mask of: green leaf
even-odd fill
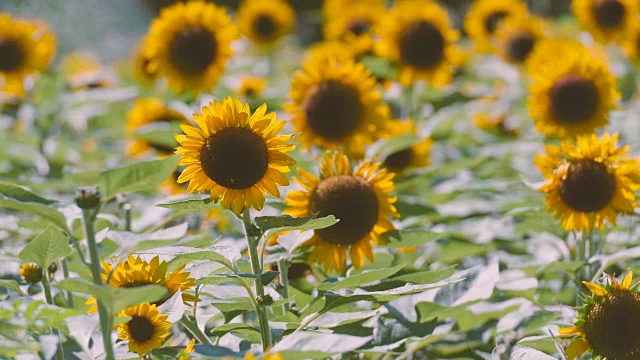
[[[43,198],[21,187],[12,184],[0,183],[0,207],[4,207],[10,209],[27,212],[41,217],[49,221],[58,227],[63,230],[67,230],[66,220],[63,214],[56,209],[50,206],[54,201]]]
[[[233,249],[229,247],[213,247],[204,249],[181,246],[173,246],[175,247],[153,249],[144,253],[147,253],[157,255],[172,255],[176,256],[169,262],[169,268],[174,269],[187,263],[192,260],[205,260],[217,262],[225,266],[234,272],[238,272],[237,271],[232,263],[239,254],[233,254]]]
[[[22,202],[26,202],[39,203],[45,205],[50,205],[55,203],[57,201],[43,198],[20,186],[14,184],[8,183],[0,182],[0,194],[5,196],[16,200]]]
[[[22,295],[26,295],[22,290],[17,282],[8,280],[0,280],[0,287],[4,287],[12,289]]]
[[[178,145],[178,144],[174,137],[177,134],[181,134],[183,133],[180,127],[180,122],[176,121],[171,122],[153,123],[139,128],[134,134],[136,138],[142,139],[155,146],[170,149],[168,148],[175,149]]]
[[[220,206],[219,202],[214,202],[208,197],[206,198],[196,199],[192,199],[180,200],[168,203],[157,204],[156,206],[171,209],[179,212],[183,214],[195,213],[214,208],[219,208]]]
[[[386,142],[375,151],[381,158],[385,158],[390,155],[395,153],[409,148],[416,143],[419,139],[418,135],[413,133],[410,133],[395,137],[389,140],[385,141]]]
[[[264,235],[267,239],[271,236],[280,232],[289,231],[319,229],[325,228],[337,223],[338,220],[332,215],[318,219],[310,217],[298,218],[287,215],[283,215],[279,216],[270,216],[256,217],[255,220],[256,225],[260,228]]]
[[[388,242],[388,247],[393,248],[399,248],[411,246],[419,246],[444,238],[451,236],[451,233],[444,232],[442,233],[438,233],[426,230],[415,230],[411,231],[397,230],[393,230],[383,234],[383,236]]]
[[[259,330],[247,324],[241,323],[228,323],[219,326],[213,329],[211,333],[214,336],[220,337],[230,332],[241,329],[246,330],[250,330],[254,331],[259,332]]]
[[[226,323],[228,323],[236,317],[241,314],[256,310],[250,300],[242,298],[240,299],[218,300],[213,301],[211,304],[219,310],[223,315]]]
[[[100,180],[104,194],[105,201],[119,193],[139,191],[144,189],[156,187],[170,176],[176,167],[180,156],[177,155],[157,160],[139,162],[112,169],[105,171],[100,174]]]
[[[306,358],[318,353],[322,354],[343,353],[355,350],[365,345],[371,340],[371,336],[363,337],[353,336],[345,334],[334,334],[308,331],[303,332],[298,332],[287,336],[273,347],[272,352],[293,352],[300,353],[299,359]]]
[[[413,272],[405,274],[389,279],[389,281],[399,281],[407,283],[420,284],[424,284],[431,283],[445,279],[449,277],[454,274],[455,270],[455,266],[451,266],[446,268],[430,271],[417,272]]]
[[[376,269],[367,271],[351,276],[339,281],[331,283],[323,283],[318,285],[317,288],[319,291],[336,290],[342,289],[344,288],[351,289],[387,278],[399,272],[406,264],[401,264],[390,268]]]
[[[47,229],[24,247],[22,251],[19,254],[19,258],[24,262],[32,262],[38,264],[42,269],[46,269],[54,262],[59,259],[67,256],[72,253],[73,249],[69,246],[67,237],[57,229],[51,226],[50,225]]]

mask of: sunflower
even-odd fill
[[[186,360],[190,358],[190,353],[194,352],[195,339],[191,339],[185,349],[183,349],[178,357],[178,360]]]
[[[459,38],[459,33],[452,28],[450,20],[446,10],[434,2],[427,2],[420,0],[399,2],[392,9],[389,15],[374,29],[381,39],[377,49],[380,55],[400,64],[400,81],[403,85],[407,86],[418,80],[425,80],[436,87],[448,84],[451,80],[454,67],[461,63],[460,50],[452,43]]]
[[[150,60],[149,71],[157,72],[158,76],[166,77],[170,88],[177,92],[190,91],[195,93],[210,90],[222,73],[229,58],[232,54],[231,43],[237,36],[237,31],[224,8],[199,0],[182,3],[178,3],[162,10],[159,17],[152,22],[145,44],[145,51]]]
[[[306,64],[313,62],[317,64],[324,62],[328,63],[332,58],[338,61],[353,60],[355,61],[356,57],[356,53],[354,48],[347,45],[345,42],[337,40],[333,40],[329,41],[321,41],[314,44],[307,50],[301,63]]]
[[[545,146],[546,154],[536,155],[535,163],[545,177],[545,182],[539,190],[546,193],[546,205],[548,210],[555,213],[556,219],[561,219],[562,226],[568,231],[585,229],[590,232],[595,226],[602,229],[606,220],[615,225],[617,214],[621,212],[633,212],[637,205],[635,193],[640,187],[640,161],[625,156],[630,146],[616,148],[618,134],[609,135],[605,133],[600,140],[595,134],[579,136],[576,141],[563,141],[560,146]]]
[[[17,96],[23,96],[25,92],[24,83],[25,78],[41,72],[47,69],[55,53],[56,45],[55,37],[47,25],[41,22],[18,19],[13,19],[9,13],[0,13],[0,91]]]
[[[43,271],[41,267],[34,263],[25,263],[20,267],[19,273],[24,279],[27,283],[32,284],[39,283],[42,279],[43,275]]]
[[[507,61],[513,63],[520,64],[524,63],[532,51],[536,43],[544,37],[543,28],[543,23],[541,19],[531,15],[524,17],[511,17],[502,21],[500,25],[495,32],[495,35],[500,55]]]
[[[186,292],[195,286],[195,279],[189,278],[190,272],[183,272],[185,265],[167,274],[168,263],[165,261],[159,262],[159,256],[154,256],[150,262],[145,261],[140,257],[129,256],[127,260],[119,263],[116,267],[105,261],[102,262],[103,271],[102,274],[102,279],[104,283],[109,279],[108,286],[127,288],[149,285],[160,285],[165,287],[169,293],[169,296],[154,304],[159,305],[163,303],[179,290],[181,290],[182,298],[185,303],[194,303],[200,301],[199,298]],[[93,305],[89,310],[90,314],[97,311],[96,299],[92,297],[87,300],[86,305]]]
[[[167,107],[163,102],[157,99],[149,98],[137,99],[127,116],[127,121],[125,127],[128,134],[134,138],[133,142],[128,146],[127,151],[130,155],[139,156],[153,149],[162,155],[171,155],[175,150],[177,143],[173,146],[169,146],[162,144],[155,144],[141,138],[136,138],[134,133],[139,130],[152,124],[159,124],[174,123],[189,124],[189,121],[180,113]]]
[[[425,138],[416,142],[405,148],[397,150],[386,156],[381,164],[390,172],[400,173],[404,170],[410,168],[418,168],[427,167],[430,163],[430,154],[433,141],[429,138]],[[415,122],[410,119],[405,121],[397,121],[393,122],[392,128],[391,132],[393,136],[400,136],[406,134],[417,134],[417,128]]]
[[[473,124],[478,128],[486,131],[493,132],[503,135],[517,137],[520,135],[520,129],[509,125],[506,122],[507,116],[503,113],[499,113],[479,112],[473,115]]]
[[[607,124],[609,112],[615,108],[620,95],[616,89],[616,81],[605,61],[594,56],[591,51],[578,42],[557,40],[541,41],[531,55],[527,64],[532,80],[529,90],[528,106],[530,115],[535,121],[536,130],[550,136],[561,138],[574,135],[588,133]]]
[[[285,110],[293,115],[292,123],[296,131],[301,133],[300,138],[304,148],[308,148],[312,144],[321,148],[331,149],[341,147],[353,158],[361,159],[364,155],[365,145],[372,143],[385,133],[384,127],[389,115],[389,109],[382,101],[380,93],[376,91],[376,80],[365,66],[352,60],[339,61],[335,59],[310,59],[294,76],[291,87],[290,102],[284,106]]]
[[[363,5],[367,6],[371,8],[384,8],[386,0],[324,0],[322,5],[323,15],[325,19],[330,19],[337,16],[344,16],[344,9],[354,5]]]
[[[478,51],[484,52],[488,52],[491,48],[492,39],[501,22],[512,17],[522,18],[528,14],[527,6],[521,0],[476,0],[470,7],[464,20],[464,26],[466,31],[475,44]]]
[[[153,69],[151,65],[151,58],[149,54],[144,45],[145,41],[144,39],[136,48],[132,56],[131,65],[133,77],[138,83],[145,86],[149,86],[154,83],[157,78],[157,69]]]
[[[623,46],[625,53],[629,59],[637,63],[640,63],[640,22],[638,22],[629,30],[628,35],[623,43]]]
[[[345,153],[327,151],[319,164],[320,174],[319,178],[298,167],[299,178],[293,179],[305,189],[288,192],[284,204],[290,207],[283,212],[296,217],[315,216],[321,217],[332,215],[339,219],[338,223],[324,229],[315,230],[313,236],[303,244],[313,248],[308,259],[309,263],[317,262],[323,264],[325,271],[335,270],[342,273],[345,268],[347,251],[355,269],[363,267],[366,258],[373,262],[372,242],[379,245],[383,240],[379,235],[394,228],[389,217],[398,217],[398,213],[394,205],[396,198],[388,194],[394,189],[393,179],[395,175],[383,168],[381,163],[363,162],[353,170]]]
[[[162,346],[172,324],[167,319],[169,314],[160,314],[156,306],[148,303],[143,303],[126,309],[118,313],[118,316],[130,316],[132,319],[117,326],[118,336],[119,340],[129,340],[129,351],[136,352],[141,356],[144,354],[150,354],[151,350]]]
[[[275,112],[267,113],[266,103],[259,107],[252,115],[249,106],[228,96],[220,104],[217,100],[202,108],[203,115],[193,115],[198,128],[187,125],[180,125],[186,135],[175,135],[180,146],[175,152],[183,155],[177,165],[187,166],[177,181],[181,183],[189,181],[188,193],[210,191],[211,199],[220,200],[223,208],[230,208],[238,215],[247,207],[252,207],[260,211],[265,203],[265,191],[276,197],[281,196],[277,187],[290,184],[285,175],[290,171],[290,166],[295,164],[295,160],[286,154],[296,147],[288,143],[292,135],[278,135],[285,125],[285,121],[277,121]]]
[[[637,0],[572,0],[572,9],[575,16],[578,21],[583,28],[591,33],[596,40],[603,42],[618,42],[624,39],[627,32],[638,22],[639,8],[640,6]]]
[[[258,98],[262,96],[262,93],[267,85],[267,78],[261,77],[246,75],[241,79],[240,86],[237,90],[237,93],[247,98]]]
[[[98,57],[92,53],[79,51],[75,51],[65,55],[60,64],[60,68],[65,80],[66,84],[74,91],[111,87],[115,85],[117,81],[114,76],[105,70]]]
[[[286,1],[280,0],[265,1],[261,0],[243,0],[238,10],[238,22],[241,33],[245,35],[255,43],[261,46],[271,46],[278,40],[292,31],[295,15],[294,11]]]
[[[372,38],[372,30],[384,15],[387,10],[382,3],[374,3],[358,2],[348,4],[340,11],[331,16],[326,18],[323,29],[325,37],[328,41],[340,41],[345,43],[352,48],[354,53],[358,56],[370,54],[374,53],[374,42]]]

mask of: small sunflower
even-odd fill
[[[255,43],[262,46],[271,46],[278,40],[292,31],[295,15],[294,11],[286,1],[280,0],[262,1],[264,0],[243,0],[238,10],[238,22],[241,33],[245,35]]]
[[[300,137],[303,147],[307,148],[311,145],[327,149],[343,147],[350,156],[359,159],[363,158],[365,145],[372,143],[383,135],[385,124],[389,116],[389,108],[382,102],[381,95],[376,89],[376,80],[365,66],[352,60],[339,61],[335,59],[320,58],[309,61],[294,76],[289,97],[291,102],[285,105],[285,110],[293,115],[292,123],[296,131],[301,133]]]
[[[542,20],[534,16],[529,16],[525,17],[511,17],[502,21],[495,34],[500,55],[507,61],[513,63],[520,64],[524,63],[532,51],[535,45],[540,39],[544,38],[543,25]]]
[[[308,259],[310,263],[317,262],[323,264],[325,271],[335,270],[341,272],[345,269],[347,251],[355,269],[362,268],[366,258],[373,262],[372,242],[379,245],[383,240],[379,235],[394,228],[389,217],[399,217],[394,204],[397,198],[389,194],[394,188],[393,179],[395,175],[382,168],[382,163],[363,162],[353,170],[346,155],[340,152],[327,151],[319,164],[320,174],[319,178],[298,167],[299,178],[293,179],[305,189],[289,192],[284,203],[290,207],[283,212],[296,217],[315,216],[321,217],[332,215],[339,219],[338,223],[324,229],[315,230],[313,235],[304,245],[313,247]]]
[[[240,87],[238,88],[237,93],[241,94],[246,98],[260,98],[264,90],[267,85],[267,78],[247,75],[242,78],[240,83]]]
[[[411,168],[421,168],[429,166],[431,149],[433,142],[430,138],[425,138],[420,140],[408,147],[394,152],[386,156],[383,161],[384,168],[391,172],[400,173],[406,169]],[[405,121],[397,121],[393,122],[392,128],[391,132],[393,136],[399,136],[412,133],[417,134],[417,128],[414,121],[410,119]]]
[[[535,121],[536,130],[546,135],[561,138],[574,135],[588,133],[607,124],[609,112],[615,108],[620,95],[616,89],[616,81],[605,61],[594,56],[591,51],[578,42],[557,40],[541,41],[531,55],[527,65],[532,79],[529,91],[528,106],[530,115]],[[554,61],[559,58],[563,61]]]
[[[38,21],[30,21],[23,19],[13,19],[9,13],[0,13],[0,91],[16,96],[23,96],[25,92],[24,83],[25,78],[41,72],[47,69],[55,53],[56,45],[55,37],[47,25]]]
[[[24,279],[27,283],[32,284],[39,283],[42,279],[43,275],[43,271],[41,267],[34,263],[25,263],[20,267],[19,273]]]
[[[453,43],[459,38],[459,34],[452,26],[447,11],[436,3],[416,0],[399,2],[392,9],[390,13],[374,31],[381,37],[377,52],[382,56],[398,63],[400,67],[400,82],[406,86],[418,80],[425,80],[436,87],[448,84],[451,80],[454,68],[461,63],[461,52]]]
[[[578,319],[573,327],[559,329],[559,333],[564,336],[572,336],[575,338],[565,350],[567,357],[572,360],[591,350],[593,358],[601,358],[613,360],[632,360],[637,359],[640,353],[640,293],[637,289],[637,285],[632,286],[632,279],[633,275],[630,270],[623,280],[619,282],[611,276],[607,276],[607,280],[604,286],[596,283],[582,282],[593,295],[586,299],[585,304],[578,309],[579,313]]]
[[[217,100],[202,108],[202,115],[193,115],[198,128],[187,125],[180,125],[186,135],[175,135],[180,146],[175,152],[183,155],[177,165],[187,166],[177,181],[181,183],[189,181],[188,193],[210,191],[211,199],[220,200],[223,208],[230,208],[238,215],[247,207],[252,207],[260,211],[265,203],[265,191],[276,197],[281,196],[277,187],[290,184],[285,175],[290,171],[290,166],[295,164],[295,160],[286,154],[296,147],[288,143],[292,135],[278,135],[285,125],[285,121],[277,121],[275,112],[267,113],[266,103],[259,107],[252,115],[249,106],[229,97],[219,103]]]
[[[156,306],[148,303],[144,303],[126,309],[117,314],[120,316],[130,316],[132,319],[117,326],[118,336],[119,340],[129,340],[129,351],[138,353],[141,357],[144,354],[150,354],[153,349],[158,348],[162,346],[172,324],[167,319],[169,314],[160,314]]]
[[[528,13],[527,6],[521,0],[476,0],[469,9],[464,20],[464,26],[466,31],[475,44],[477,49],[482,52],[488,52],[492,47],[491,45],[493,37],[501,22],[512,17],[521,18],[525,17]]]
[[[629,30],[637,23],[639,14],[640,6],[637,0],[572,0],[572,9],[575,16],[578,21],[583,28],[591,33],[596,40],[603,42],[618,42],[623,40]]]
[[[579,136],[576,141],[563,141],[560,146],[545,146],[546,154],[538,154],[534,162],[545,177],[545,182],[538,190],[547,193],[545,201],[548,210],[555,213],[556,219],[560,219],[563,228],[569,231],[591,230],[596,227],[603,229],[605,220],[615,225],[617,214],[621,212],[633,212],[637,205],[635,193],[640,187],[640,161],[626,156],[629,146],[616,148],[618,134],[610,135],[605,133],[600,140],[595,134]]]
[[[178,3],[162,10],[159,17],[153,21],[146,38],[145,47],[145,52],[149,58],[149,71],[157,72],[158,76],[166,77],[170,88],[177,92],[192,91],[190,92],[209,91],[221,75],[232,52],[230,44],[237,36],[237,30],[224,8],[199,0],[182,3]]]

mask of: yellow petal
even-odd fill
[[[582,328],[578,327],[572,327],[568,328],[562,328],[558,330],[558,333],[561,335],[582,334],[583,334],[583,332]]]
[[[602,286],[598,284],[586,282],[587,281],[583,281],[582,284],[586,286],[591,292],[593,294],[597,296],[604,296],[608,293],[606,289]]]
[[[629,270],[628,273],[623,280],[621,284],[621,288],[624,289],[628,290],[630,287],[632,282],[633,276],[633,274],[631,270]]]
[[[572,342],[565,350],[565,352],[569,360],[572,360],[576,358],[585,352],[589,350],[589,345],[586,339],[582,338],[581,338]]]

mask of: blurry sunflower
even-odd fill
[[[395,151],[384,158],[383,165],[389,172],[400,173],[406,169],[411,168],[418,168],[427,167],[430,163],[430,155],[433,142],[430,138],[424,138],[405,148]],[[404,121],[394,121],[391,126],[391,132],[392,136],[400,136],[406,134],[417,134],[417,128],[415,122],[411,119]]]
[[[290,171],[290,166],[295,164],[295,160],[286,154],[296,147],[288,143],[292,135],[278,135],[285,125],[285,121],[277,121],[275,112],[267,113],[266,103],[259,107],[252,115],[249,106],[229,97],[219,103],[217,100],[202,108],[202,115],[194,114],[194,119],[199,128],[187,125],[180,125],[186,135],[175,135],[180,146],[175,152],[183,155],[177,165],[187,166],[177,181],[181,183],[189,181],[188,193],[210,191],[211,199],[220,200],[223,208],[231,208],[235,214],[241,214],[246,206],[261,210],[265,202],[265,191],[276,197],[281,196],[277,187],[290,184],[285,175]]]
[[[384,241],[379,235],[394,228],[389,218],[399,216],[393,204],[397,198],[389,194],[394,188],[393,179],[395,175],[380,167],[382,163],[363,162],[353,170],[346,155],[340,152],[327,151],[319,164],[320,174],[319,178],[298,167],[299,178],[293,179],[305,189],[288,192],[284,204],[290,207],[283,212],[298,217],[313,216],[322,217],[333,215],[340,221],[327,228],[315,230],[313,236],[303,244],[313,248],[307,261],[316,262],[323,264],[325,271],[335,270],[340,273],[345,270],[347,251],[353,265],[357,269],[363,266],[366,258],[373,262],[372,242],[378,245]]]
[[[623,43],[623,47],[626,55],[629,59],[637,63],[640,63],[640,22],[638,22],[629,30],[628,35]]]
[[[618,42],[623,40],[629,30],[638,22],[638,18],[640,5],[637,0],[572,0],[572,9],[575,16],[578,21],[583,28],[591,33],[596,40],[603,42]]]
[[[0,13],[0,91],[17,96],[23,96],[25,92],[24,83],[25,78],[34,75],[47,69],[54,55],[56,47],[55,37],[47,25],[41,22],[21,19],[13,19],[9,13]]]
[[[372,30],[380,20],[384,16],[386,9],[382,3],[374,3],[358,2],[346,5],[342,10],[327,18],[324,24],[324,31],[325,39],[344,42],[353,49],[354,53],[358,56],[368,54],[373,54],[374,50],[374,42],[372,38]]]
[[[222,73],[229,58],[232,54],[231,43],[237,36],[236,29],[224,8],[199,0],[183,3],[178,3],[162,10],[159,17],[153,21],[146,38],[145,51],[150,61],[149,66],[151,71],[157,72],[158,76],[166,77],[170,88],[177,92],[190,91],[194,93],[210,90]]]
[[[148,86],[154,83],[157,78],[157,69],[154,69],[151,64],[151,58],[144,46],[144,40],[136,47],[131,62],[132,69],[132,73],[135,80],[139,83],[143,85]]]
[[[344,147],[347,155],[360,160],[364,155],[364,146],[377,140],[384,132],[385,123],[388,119],[390,109],[381,101],[381,94],[375,90],[376,80],[365,66],[352,60],[338,61],[334,59],[310,59],[295,75],[291,85],[290,102],[284,106],[285,110],[293,115],[292,122],[296,132],[300,132],[300,139],[304,148],[309,148],[311,144],[321,148],[330,149]]]
[[[567,357],[572,360],[591,350],[592,358],[616,360],[632,360],[637,359],[640,352],[640,293],[637,289],[637,285],[632,286],[632,274],[630,270],[621,283],[609,275],[604,286],[596,283],[582,282],[592,294],[578,310],[579,314],[574,327],[558,329],[561,335],[574,337],[574,339],[565,350]]]
[[[501,114],[485,112],[479,112],[473,115],[473,124],[478,128],[486,131],[495,132],[499,134],[508,136],[517,137],[520,135],[520,129],[507,125],[506,120],[507,118],[505,114]]]
[[[528,106],[530,115],[535,121],[536,130],[546,135],[561,138],[590,132],[607,124],[609,112],[615,108],[620,95],[616,89],[616,82],[605,61],[595,57],[590,50],[578,42],[554,40],[540,42],[531,55],[527,66],[532,79],[529,91]]]
[[[563,141],[560,146],[545,146],[546,154],[536,155],[535,162],[546,180],[539,190],[547,194],[545,200],[548,211],[555,213],[555,218],[560,220],[564,229],[568,231],[580,231],[584,229],[589,232],[596,227],[603,229],[605,220],[615,225],[617,214],[623,212],[633,212],[637,205],[635,193],[640,187],[640,161],[625,156],[630,146],[616,148],[618,134],[610,135],[606,133],[599,140],[596,134],[579,136],[576,141]]]
[[[267,85],[267,78],[247,75],[242,78],[240,83],[240,87],[237,89],[237,93],[242,95],[246,98],[260,98],[262,95],[262,93]]]
[[[356,58],[356,53],[353,47],[348,46],[345,42],[336,40],[331,41],[323,41],[313,44],[306,52],[302,61],[303,65],[315,61],[318,67],[320,62],[324,62],[328,63],[332,58],[338,61],[353,60]]]
[[[183,194],[186,190],[186,186],[177,182],[178,179],[182,171],[179,167],[173,171],[171,175],[163,182],[159,186],[160,191],[168,195],[178,195]]]
[[[499,53],[506,61],[518,64],[524,63],[532,51],[536,43],[544,37],[542,20],[534,16],[528,16],[526,17],[511,17],[502,21],[495,33]]]
[[[42,279],[43,275],[43,271],[41,267],[34,263],[25,263],[20,267],[19,273],[24,279],[27,283],[32,284],[39,283]]]
[[[76,51],[65,55],[60,64],[60,68],[66,83],[69,88],[74,91],[111,87],[117,83],[115,76],[104,68],[99,59],[95,54],[81,51]]]
[[[475,44],[478,51],[487,52],[491,49],[492,38],[502,21],[512,17],[522,18],[526,16],[528,12],[527,7],[521,0],[476,0],[469,9],[464,20],[464,26],[466,31]]]
[[[136,352],[141,356],[144,354],[150,354],[152,349],[159,348],[162,346],[172,324],[167,319],[169,314],[160,314],[156,306],[148,303],[143,303],[126,309],[117,314],[120,316],[130,316],[132,319],[117,326],[118,336],[119,340],[129,340],[128,349],[132,352]]]
[[[345,8],[347,8],[353,5],[361,5],[368,6],[372,8],[377,8],[384,7],[386,0],[324,0],[322,3],[323,11],[323,15],[325,19],[330,19],[337,16],[342,16]]]
[[[280,0],[262,1],[264,0],[243,0],[238,10],[238,22],[241,33],[245,35],[255,43],[262,46],[271,46],[278,40],[292,31],[295,15],[294,11],[286,1]]]
[[[400,81],[403,85],[407,86],[418,80],[425,80],[430,84],[436,86],[446,85],[451,81],[453,70],[461,61],[460,50],[452,44],[459,38],[459,33],[452,28],[447,11],[434,2],[427,2],[420,0],[398,2],[392,9],[390,14],[376,27],[375,32],[380,35],[381,40],[378,46],[378,53],[382,56],[398,63],[400,67]]]

